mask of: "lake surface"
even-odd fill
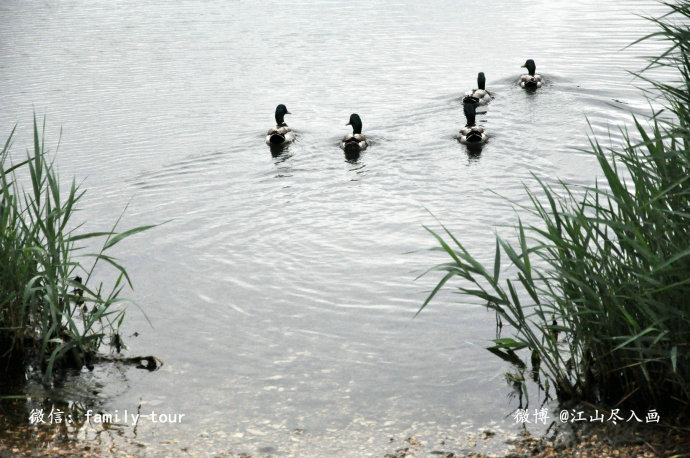
[[[130,355],[157,355],[166,365],[152,373],[105,364],[71,377],[57,395],[108,411],[185,413],[182,425],[156,424],[149,420],[105,431],[97,426],[83,428],[76,437],[102,447],[112,443],[137,453],[240,453],[315,456],[379,456],[395,450],[409,435],[423,442],[426,451],[500,450],[473,436],[488,428],[508,435],[520,430],[510,414],[519,406],[502,374],[510,368],[484,349],[495,335],[494,315],[449,290],[441,294],[419,317],[412,318],[439,277],[433,274],[414,279],[445,257],[426,250],[436,244],[423,225],[439,230],[438,218],[483,261],[493,261],[495,227],[516,221],[512,205],[492,190],[521,204],[528,202],[522,188],[534,175],[550,181],[560,177],[579,184],[593,184],[598,172],[593,159],[576,150],[587,146],[588,121],[604,142],[621,140],[617,127],[630,119],[625,111],[648,108],[628,71],[644,67],[643,56],[656,54],[663,45],[654,42],[623,48],[655,27],[637,15],[659,14],[661,6],[646,0],[451,2],[318,1],[308,2],[189,1],[185,2],[63,1],[32,3],[4,0],[0,6],[0,123],[4,137],[17,122],[16,153],[30,146],[32,113],[47,117],[46,138],[53,151],[63,130],[57,162],[63,180],[74,176],[87,190],[81,214],[86,230],[106,230],[130,203],[121,227],[170,221],[119,246],[115,253],[127,267],[136,287],[130,296],[146,311],[153,328],[134,306],[128,311],[125,335]],[[495,99],[478,119],[491,137],[478,156],[452,138],[464,122],[460,95],[475,86],[477,72],[483,71]],[[297,133],[297,141],[275,158],[263,141],[279,102],[293,112],[285,119]],[[360,114],[372,145],[356,162],[347,162],[337,145],[353,112]],[[527,93],[516,84],[526,58],[533,58],[547,83],[535,93]],[[45,396],[39,386],[26,387],[35,402]]]

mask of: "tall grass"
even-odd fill
[[[666,67],[679,76],[677,84],[651,81],[664,112],[643,120],[632,116],[638,142],[626,133],[623,147],[605,147],[591,138],[589,151],[599,162],[605,182],[580,190],[561,182],[552,186],[539,179],[537,190],[527,189],[531,204],[524,209],[538,218],[538,225],[515,224],[517,243],[511,243],[497,236],[494,263],[490,268],[480,264],[446,228],[444,237],[432,232],[451,260],[432,269],[446,273],[419,310],[423,309],[443,285],[456,276],[464,279],[459,291],[482,301],[513,329],[513,338],[495,339],[491,351],[513,361],[517,355],[529,356],[535,369],[551,383],[560,399],[575,399],[617,405],[669,408],[690,405],[690,27],[690,1],[668,4],[670,14],[654,20],[660,31],[645,38],[660,37],[670,43],[665,53],[651,60],[649,67]],[[507,257],[516,275],[504,279],[501,264]]]
[[[0,155],[0,364],[24,367],[34,365],[39,368],[45,381],[50,381],[57,366],[90,366],[90,359],[108,338],[119,346],[119,329],[125,316],[125,307],[120,294],[125,286],[132,286],[124,267],[105,252],[125,238],[152,227],[144,226],[119,233],[115,232],[117,222],[109,231],[79,234],[79,226],[72,222],[77,206],[84,193],[73,179],[68,190],[61,187],[53,162],[47,158],[44,141],[45,122],[41,134],[34,116],[33,133],[33,150],[27,152],[27,160],[11,165],[10,154],[14,130],[10,133]],[[116,277],[112,287],[106,290],[101,282],[93,286],[92,276],[98,263],[107,263],[116,269]],[[97,252],[75,256],[81,242],[92,238],[103,238],[103,244]],[[18,184],[19,178],[25,178],[30,187],[27,191]]]

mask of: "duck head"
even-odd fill
[[[476,104],[469,103],[465,103],[464,106],[464,113],[467,120],[466,128],[467,127],[471,127],[475,125],[476,110],[475,105]]]
[[[478,89],[485,90],[485,86],[486,80],[485,76],[483,72],[479,72],[478,74],[477,81]]]
[[[284,123],[284,116],[287,114],[291,114],[287,109],[285,105],[281,104],[277,106],[275,113],[275,118],[277,125],[285,124]]]
[[[361,119],[358,114],[357,114],[352,113],[350,117],[349,122],[345,125],[351,125],[353,129],[353,134],[361,134],[362,128],[362,123]]]
[[[528,59],[522,67],[522,68],[526,68],[529,74],[529,75],[533,76],[535,75],[536,67],[534,60],[530,59]]]

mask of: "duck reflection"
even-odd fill
[[[279,145],[270,145],[269,148],[272,156],[275,160],[274,163],[279,163],[284,161],[288,158],[292,156],[289,152],[289,147],[284,144]]]

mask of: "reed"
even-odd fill
[[[24,368],[32,366],[39,368],[44,380],[50,382],[57,367],[90,365],[91,358],[108,338],[113,345],[121,345],[119,331],[126,313],[126,301],[120,296],[126,286],[131,287],[131,281],[124,267],[108,254],[108,250],[127,237],[152,227],[144,226],[116,233],[117,221],[110,230],[102,232],[79,233],[80,226],[72,222],[83,192],[73,179],[69,188],[62,190],[53,162],[47,157],[44,141],[45,121],[41,133],[34,116],[33,131],[33,149],[27,152],[27,159],[11,165],[10,154],[15,129],[10,133],[0,155],[0,365]],[[104,263],[115,268],[116,276],[110,289],[92,279],[97,265]],[[101,249],[94,253],[76,255],[87,239],[102,239]],[[28,182],[28,190],[17,184],[20,177]]]
[[[533,368],[553,386],[560,400],[584,400],[612,405],[673,409],[690,403],[690,115],[690,1],[668,4],[670,13],[654,20],[660,31],[642,39],[654,37],[666,40],[670,46],[662,55],[651,60],[647,68],[664,67],[679,75],[677,84],[648,80],[645,69],[637,76],[651,82],[655,90],[649,93],[665,108],[647,119],[632,116],[638,141],[626,133],[623,147],[605,147],[592,137],[588,151],[598,160],[605,181],[582,190],[562,182],[552,185],[538,179],[537,190],[526,188],[531,204],[523,210],[537,216],[538,224],[524,225],[520,219],[515,226],[517,243],[497,237],[493,267],[483,267],[445,227],[443,236],[430,231],[451,260],[432,269],[446,273],[419,310],[423,310],[441,288],[455,276],[464,279],[458,290],[481,301],[513,330],[513,337],[493,340],[492,352],[508,360],[530,358]],[[513,265],[508,276],[500,266],[506,259]]]

